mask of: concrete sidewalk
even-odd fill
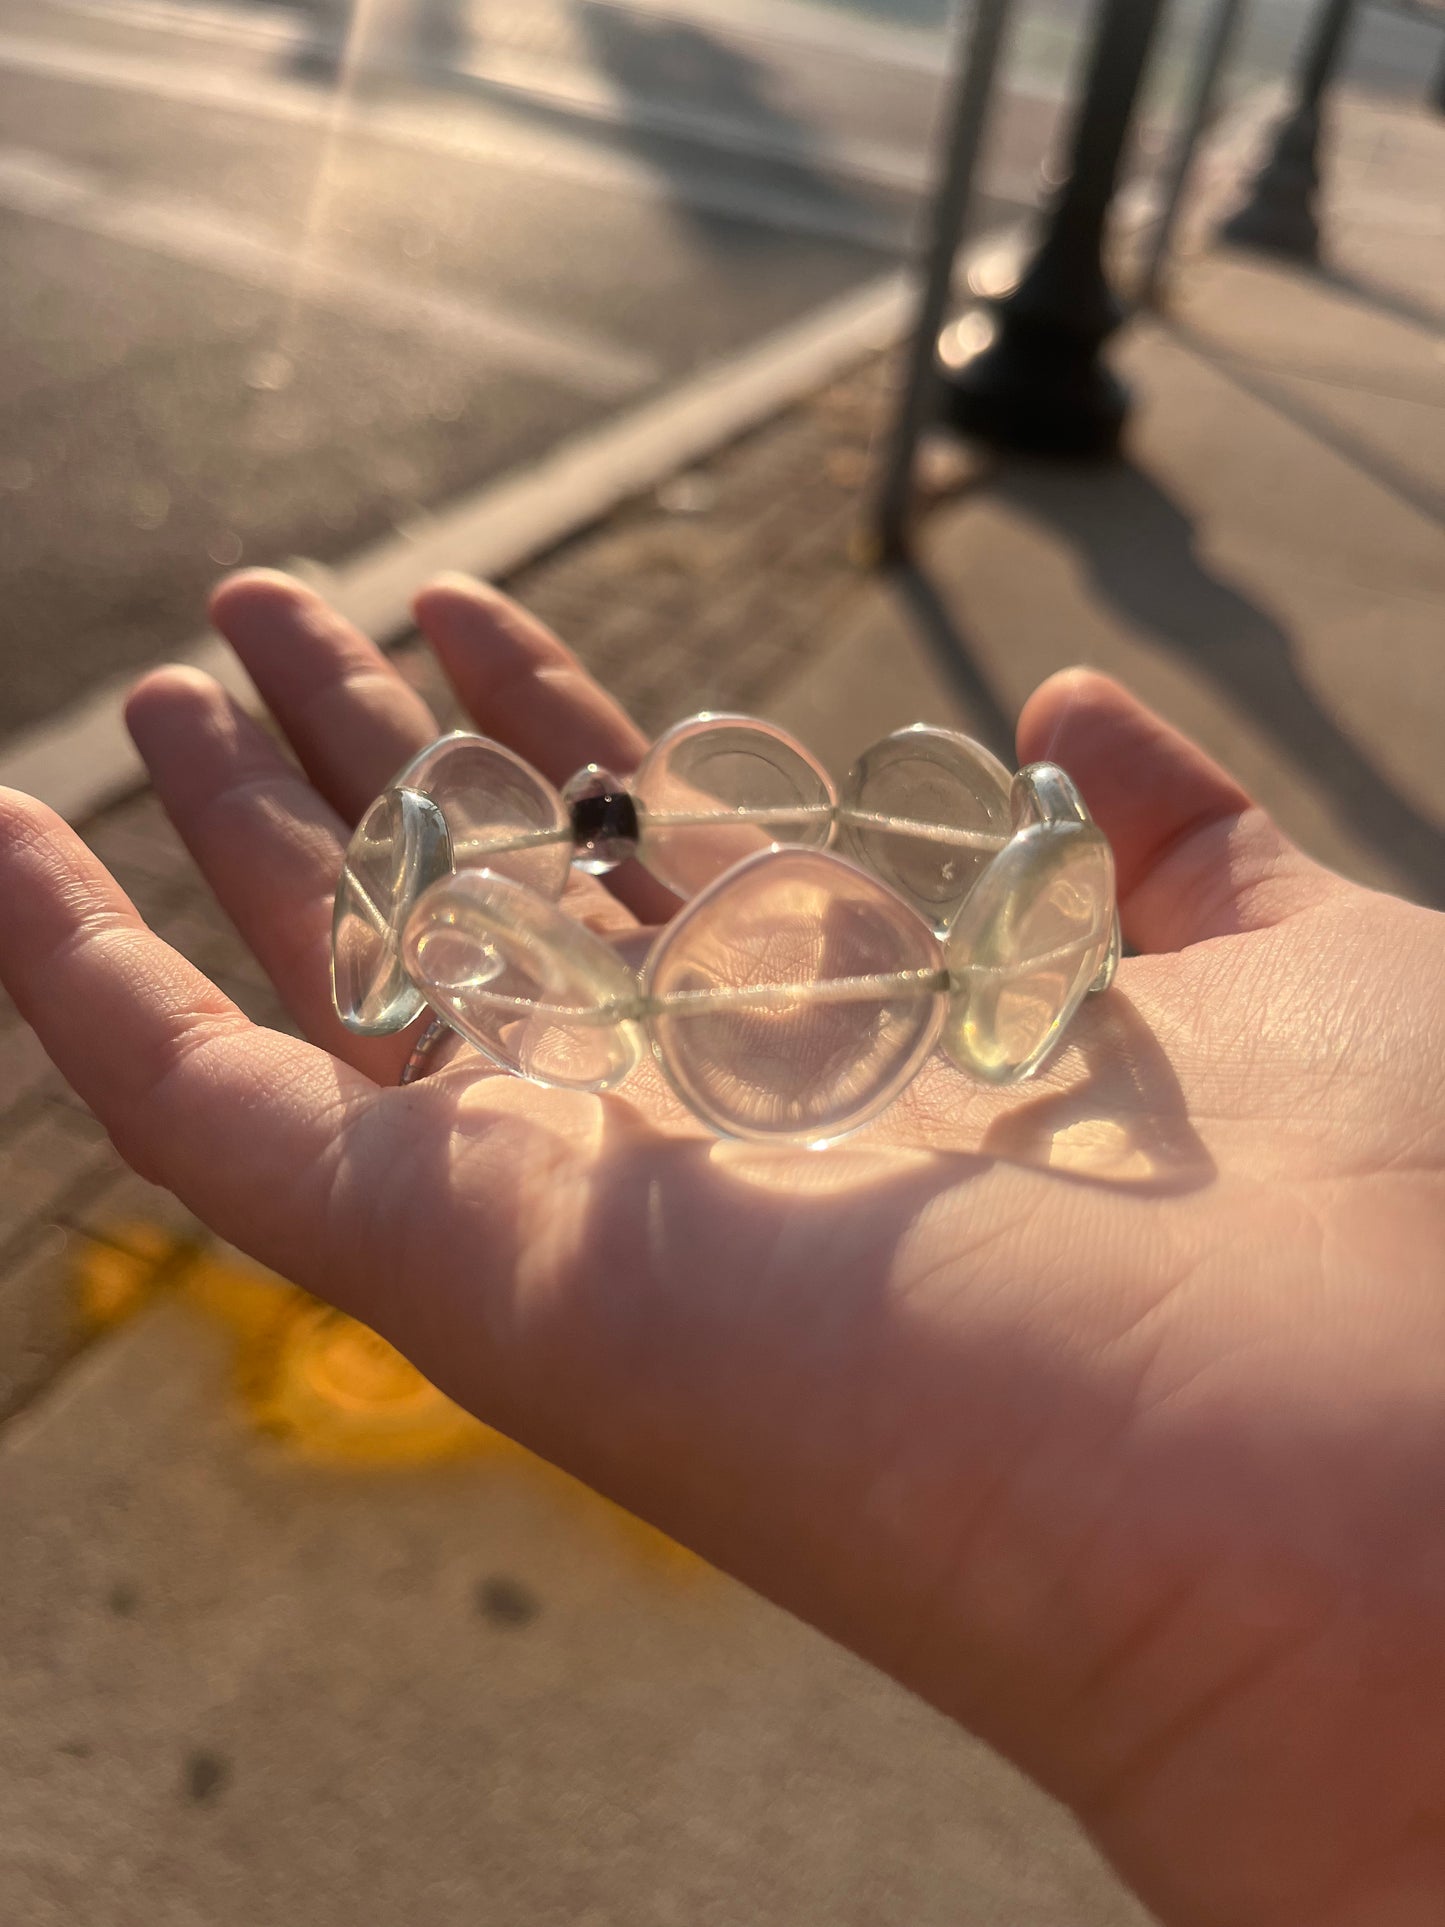
[[[0,1434],[0,1727],[6,1734],[0,1918],[31,1923],[349,1927],[688,1923],[1126,1927],[1143,1919],[1060,1813],[974,1743],[825,1642],[462,1419],[374,1340],[214,1253],[180,1208],[126,1174],[10,1012],[0,1020],[0,1407],[14,1414]],[[1135,328],[1122,353],[1141,400],[1127,461],[1111,471],[960,461],[926,522],[918,570],[889,584],[858,577],[847,557],[888,371],[874,363],[527,571],[514,585],[654,727],[704,706],[757,709],[789,721],[834,765],[895,723],[954,717],[996,736],[1043,673],[1085,659],[1118,672],[1230,763],[1307,846],[1345,870],[1429,900],[1445,899],[1445,543],[1445,253],[1435,184],[1445,173],[1445,123],[1356,100],[1341,119],[1327,277],[1208,254],[1185,265],[1172,317]],[[264,1022],[281,1022],[274,1001],[144,794],[86,827],[149,917]],[[407,672],[434,687],[426,658],[406,651]]]
[[[941,454],[947,492],[923,522],[918,567],[858,595],[828,650],[775,699],[773,709],[837,768],[881,731],[924,716],[951,715],[1007,751],[1017,710],[1038,680],[1067,663],[1089,662],[1121,677],[1229,765],[1305,847],[1338,870],[1424,901],[1445,904],[1445,217],[1437,186],[1445,171],[1445,122],[1356,101],[1343,117],[1328,222],[1330,267],[1312,274],[1240,254],[1208,254],[1185,264],[1167,316],[1135,324],[1117,357],[1139,398],[1124,461],[1106,469]]]

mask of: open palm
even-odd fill
[[[132,728],[175,822],[311,1041],[260,1030],[148,930],[78,839],[38,803],[7,793],[0,808],[0,966],[18,1005],[132,1164],[257,1258],[378,1327],[456,1399],[883,1666],[1003,1749],[1076,1809],[1142,1896],[1183,1927],[1438,1927],[1445,1895],[1445,918],[1345,884],[1305,860],[1202,754],[1104,678],[1076,671],[1045,684],[1020,720],[1020,760],[1051,756],[1071,771],[1115,849],[1129,958],[1046,1076],[1011,1092],[982,1091],[938,1060],[876,1126],[823,1155],[701,1139],[647,1076],[600,1100],[479,1074],[476,1058],[397,1089],[408,1040],[353,1039],[331,1015],[326,967],[330,903],[348,823],[436,728],[418,697],[368,644],[299,584],[250,574],[218,591],[215,612],[295,748],[302,770],[199,673],[157,671],[131,699]],[[499,595],[451,578],[419,598],[419,619],[476,722],[558,781],[589,759],[626,771],[644,741],[555,640]],[[579,884],[569,906],[621,943],[671,906],[646,876],[623,877],[615,894]]]

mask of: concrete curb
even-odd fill
[[[456,502],[428,524],[360,553],[334,570],[303,559],[289,565],[314,583],[353,621],[380,640],[391,640],[410,628],[410,599],[422,580],[458,566],[488,577],[506,574],[602,516],[624,498],[649,488],[763,421],[901,335],[912,309],[912,279],[902,271],[874,281],[648,403],[561,446],[531,468],[503,478]],[[133,670],[99,685],[66,711],[0,745],[0,784],[29,792],[73,822],[144,785],[145,774],[120,717],[122,699],[137,675]],[[245,704],[258,706],[256,693],[228,648],[209,635],[175,657],[214,676]]]

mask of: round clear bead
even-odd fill
[[[446,824],[432,800],[409,789],[391,788],[375,799],[364,813],[348,844],[334,903],[331,956],[333,1003],[344,1026],[361,1035],[387,1034],[405,1028],[424,1008],[424,998],[407,977],[401,959],[401,930],[419,894],[450,870],[451,856]]]
[[[453,865],[458,871],[485,866],[555,900],[562,894],[570,870],[571,842],[568,818],[556,791],[520,758],[500,744],[468,732],[453,732],[430,745],[411,761],[395,782],[428,796],[444,816],[451,843]]]
[[[1013,779],[1012,812],[1015,828],[1025,828],[1038,823],[1078,822],[1092,825],[1093,820],[1072,778],[1059,766],[1049,763],[1036,763],[1022,768]],[[1090,994],[1097,994],[1108,989],[1113,983],[1122,954],[1122,930],[1117,906],[1113,914],[1110,943],[1097,975],[1089,987]]]
[[[1117,906],[1113,915],[1110,942],[1099,970],[1089,987],[1089,994],[1099,994],[1109,989],[1114,982],[1123,951],[1122,925]]]
[[[574,866],[591,875],[605,875],[636,854],[639,838],[638,814],[634,800],[625,782],[596,764],[588,764],[570,779],[561,792],[562,803],[568,812],[572,829]]]
[[[942,948],[923,922],[891,890],[853,864],[824,851],[784,849],[759,854],[734,867],[679,914],[657,939],[643,973],[648,1032],[661,1067],[682,1102],[712,1129],[740,1139],[825,1142],[854,1129],[882,1110],[913,1076],[937,1037],[944,1009]]]
[[[472,869],[437,882],[418,902],[404,931],[403,952],[408,971],[434,1009],[494,1063],[536,1081],[565,1088],[599,1092],[620,1082],[636,1064],[642,1047],[635,974],[612,947],[541,895],[500,875]]]
[[[860,755],[843,788],[838,816],[843,847],[865,867],[891,885],[943,936],[976,882],[1010,835],[1010,773],[989,750],[959,732],[918,724],[882,739]]]
[[[1059,766],[1046,762],[1037,762],[1021,768],[1012,779],[1011,812],[1015,828],[1024,828],[1036,823],[1065,822],[1089,823],[1092,819],[1072,778]]]
[[[1106,966],[1114,925],[1114,872],[1110,846],[1093,824],[1050,820],[1022,828],[984,872],[960,911],[945,946],[953,987],[942,1037],[943,1047],[960,1067],[989,1082],[1006,1083],[1031,1076],[1047,1060],[1086,993]]]
[[[831,839],[836,796],[828,774],[802,745],[776,725],[744,717],[704,715],[678,723],[657,739],[636,772],[632,787],[638,806],[641,860],[654,875],[685,899],[694,896],[742,859],[778,846],[823,846]]]

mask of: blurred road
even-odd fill
[[[897,258],[937,83],[932,62],[881,69],[861,88],[857,61],[635,8],[389,0],[350,15],[265,8],[6,0],[0,11],[0,214],[7,282],[0,367],[4,562],[12,623],[0,735],[57,709],[97,676],[149,659],[195,633],[205,585],[224,565],[304,555],[332,561],[866,280]]]
[[[0,543],[12,637],[0,693],[0,738],[61,708],[99,677],[152,659],[195,634],[205,586],[224,566],[307,557],[334,562],[449,500],[875,276],[899,258],[924,172],[944,53],[945,0],[363,0],[312,0],[303,8],[161,0],[0,0],[0,240],[7,269],[0,337]],[[985,220],[1027,204],[1078,36],[1079,0],[1025,8],[986,181]],[[1261,13],[1274,34],[1240,69],[1268,67],[1297,29],[1301,0],[1274,0]],[[1188,50],[1199,9],[1183,8],[1158,68],[1164,94]]]

